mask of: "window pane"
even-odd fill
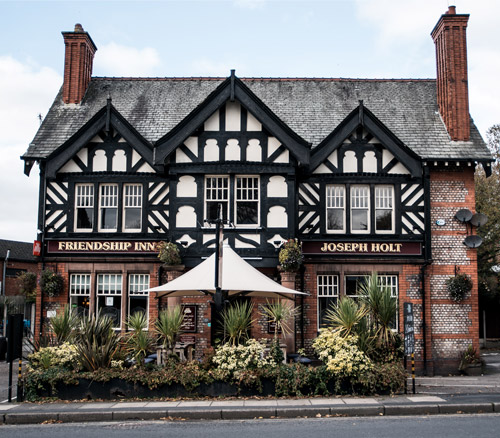
[[[392,230],[392,210],[378,210],[375,212],[376,216],[376,230],[383,231],[388,231]]]
[[[368,230],[368,211],[366,210],[352,210],[351,214],[352,224],[352,230],[359,231],[364,231]]]
[[[140,208],[126,208],[125,213],[125,229],[140,229],[141,227],[141,214],[142,212]]]
[[[217,219],[218,204],[221,204],[223,219],[228,219],[228,209],[229,191],[228,187],[229,181],[229,177],[206,177],[205,182],[206,217],[207,220],[213,220]]]
[[[236,189],[235,193],[236,199],[236,224],[243,225],[255,225],[259,223],[258,213],[259,209],[259,177],[236,177]]]
[[[359,295],[358,290],[360,285],[362,285],[368,278],[368,276],[360,275],[358,276],[350,275],[344,277],[345,294],[352,297],[358,297]]]
[[[330,230],[343,230],[344,228],[344,214],[343,210],[335,209],[328,209],[327,212],[327,229]]]
[[[104,208],[102,209],[101,210],[101,229],[116,229],[117,227],[117,209],[115,208]]]
[[[90,229],[90,231],[93,227],[93,208],[77,208],[77,221],[76,228],[79,229]]]
[[[258,202],[243,202],[241,201],[237,203],[237,224],[258,224]]]

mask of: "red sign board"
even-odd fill
[[[369,242],[357,241],[353,242],[333,241],[304,241],[302,244],[303,253],[307,255],[358,255],[372,256],[376,255],[403,256],[415,255],[418,256],[422,255],[422,244],[419,242]]]
[[[41,241],[35,240],[33,244],[33,255],[36,256],[40,256],[41,254]]]

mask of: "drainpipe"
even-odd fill
[[[426,308],[426,296],[425,279],[426,267],[432,263],[427,259],[421,267],[422,297],[422,324],[423,346],[423,357],[424,375],[427,375],[427,348],[426,344],[427,340],[427,331]]]
[[[6,269],[9,257],[10,257],[10,249],[8,249],[6,255],[3,266],[2,288],[2,295],[4,299],[4,305],[3,326],[3,334],[4,338],[6,336],[7,314],[6,288]]]

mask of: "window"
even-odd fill
[[[205,191],[206,209],[205,219],[209,220],[213,220],[217,219],[218,205],[222,205],[222,215],[223,219],[228,219],[229,188],[229,177],[206,177]]]
[[[102,184],[100,187],[100,195],[99,199],[100,203],[99,216],[99,229],[109,231],[117,231],[118,193],[118,184]]]
[[[369,233],[370,231],[369,215],[370,211],[369,207],[370,205],[370,190],[368,186],[363,186],[353,185],[351,188],[351,233]]]
[[[318,329],[323,327],[326,325],[325,320],[325,316],[327,309],[334,305],[336,305],[339,297],[339,277],[336,275],[318,275],[317,278],[318,314]]]
[[[391,296],[398,299],[398,275],[378,275],[378,280],[380,285],[384,287],[388,287],[391,291]],[[398,328],[399,311],[397,309],[395,318],[393,323],[391,327],[393,330]]]
[[[101,312],[102,315],[108,315],[113,321],[113,328],[120,328],[121,324],[121,314],[122,292],[122,274],[99,274],[97,277],[97,310]]]
[[[140,312],[148,316],[148,295],[149,293],[145,290],[149,288],[149,274],[129,274],[128,296],[129,300],[128,307],[128,315],[130,316],[138,312]]]
[[[392,232],[394,227],[393,222],[394,217],[393,210],[393,186],[375,186],[375,228],[376,232],[384,233],[385,232]]]
[[[344,278],[345,295],[349,296],[353,298],[358,298],[361,296],[358,292],[360,287],[369,277],[366,275],[346,275]]]
[[[91,277],[90,274],[71,274],[70,279],[70,307],[76,311],[78,315],[83,316],[88,316],[89,311],[90,297],[90,281]]]
[[[76,217],[75,228],[76,231],[92,231],[93,227],[94,209],[94,184],[78,184],[74,187],[76,191],[75,196],[75,208],[76,212],[75,217]]]
[[[138,184],[124,184],[124,201],[123,224],[123,229],[127,231],[140,231],[142,227],[142,185]]]
[[[345,187],[341,185],[326,185],[326,227],[328,232],[345,232]]]
[[[236,225],[257,225],[259,222],[259,177],[236,177]]]

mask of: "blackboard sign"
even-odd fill
[[[414,328],[413,303],[404,303],[404,341],[405,355],[410,355],[414,353],[415,345],[414,332]]]
[[[181,330],[185,333],[197,333],[197,305],[183,305],[182,308],[184,315],[184,323]]]

